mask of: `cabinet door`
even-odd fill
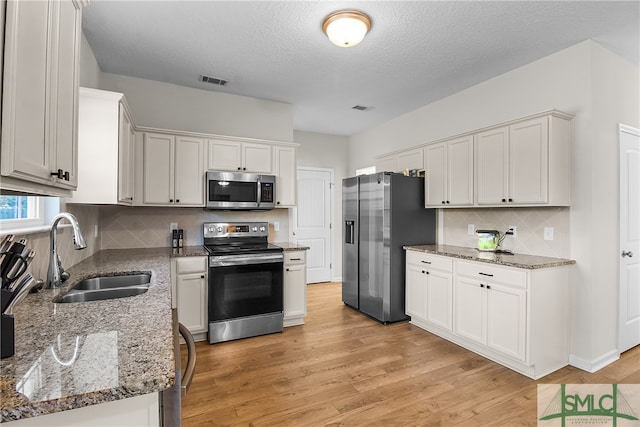
[[[445,142],[426,146],[424,150],[425,180],[425,207],[441,207],[446,204],[446,199],[447,195],[446,186],[447,173],[446,168],[447,164],[446,159],[446,147]]]
[[[526,121],[510,126],[509,131],[509,200],[519,204],[547,203],[548,199],[548,117],[543,117]]]
[[[224,171],[239,171],[242,167],[242,144],[234,141],[212,140],[208,140],[209,150],[208,169]]]
[[[407,264],[406,269],[406,297],[405,306],[406,314],[410,316],[415,320],[416,319],[424,321],[427,319],[426,290],[426,275],[423,268],[411,264]]]
[[[57,46],[54,57],[55,62],[52,66],[53,75],[51,79],[53,85],[50,92],[54,92],[50,97],[52,104],[49,114],[50,118],[53,157],[56,169],[61,169],[68,174],[68,179],[57,179],[55,185],[60,187],[76,189],[78,180],[78,152],[77,148],[78,132],[79,55],[80,49],[81,9],[72,1],[53,2],[54,22],[53,28],[57,28]]]
[[[174,199],[176,204],[183,205],[187,205],[204,206],[204,143],[203,139],[183,137],[177,137],[175,144],[175,190]]]
[[[193,333],[206,332],[208,328],[207,297],[206,291],[207,287],[206,278],[205,274],[196,273],[198,274],[180,274],[176,276],[177,305],[179,321],[183,324]]]
[[[447,149],[446,158],[447,172],[446,176],[447,186],[447,192],[446,201],[452,205],[459,206],[464,206],[473,205],[473,173],[474,169],[473,162],[473,136],[467,136],[465,137],[447,142]]]
[[[277,207],[292,207],[296,205],[296,188],[297,184],[296,169],[296,153],[295,148],[289,147],[274,147],[276,182],[276,203]]]
[[[148,204],[156,204],[165,205],[173,203],[174,185],[174,166],[172,156],[172,151],[175,137],[161,134],[145,133],[143,141],[143,203]]]
[[[284,266],[284,276],[283,280],[284,288],[284,317],[285,319],[296,316],[302,316],[306,315],[306,267],[304,264]]]
[[[426,320],[431,323],[450,331],[452,330],[452,275],[440,272],[436,270],[428,270],[426,292]]]
[[[405,169],[410,170],[415,169],[420,170],[424,168],[424,155],[422,149],[413,150],[404,152],[397,154],[397,170],[402,171]]]
[[[272,159],[272,148],[270,145],[245,143],[243,146],[243,164],[242,171],[270,174],[273,172]]]
[[[484,344],[486,335],[485,322],[486,300],[486,290],[483,284],[475,280],[462,277],[456,277],[454,292],[454,332],[459,336]]]
[[[508,195],[508,145],[509,127],[502,127],[479,133],[476,136],[475,145],[476,159],[477,201],[479,205],[490,204],[494,205],[506,203]]]
[[[391,156],[387,156],[376,160],[375,164],[376,172],[382,172],[386,171],[393,172],[399,172],[397,160],[397,156],[393,155]]]
[[[122,103],[119,103],[118,154],[118,202],[124,204],[133,204],[134,180],[134,154],[135,134],[132,121],[128,112]]]
[[[48,58],[51,2],[35,1],[8,1],[6,5],[5,44],[4,49],[4,71],[2,113],[1,173],[6,176],[10,176],[35,182],[52,183],[51,174],[54,170],[51,157],[51,138],[45,134],[47,119],[47,106],[46,102]]]
[[[525,361],[526,323],[526,291],[490,283],[487,287],[487,346],[520,360]]]

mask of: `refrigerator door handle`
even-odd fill
[[[345,222],[345,243],[348,244],[354,244],[354,221],[352,220],[348,220],[346,221]]]

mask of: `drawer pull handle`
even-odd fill
[[[431,264],[431,262],[422,260],[421,263],[430,264]]]
[[[291,261],[299,261],[302,259],[300,258],[291,258]]]
[[[483,273],[484,272],[479,272],[479,274],[485,276],[489,277],[493,277],[493,274]]]

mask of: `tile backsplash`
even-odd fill
[[[570,222],[570,213],[568,207],[542,207],[538,208],[493,208],[471,209],[444,209],[443,216],[443,244],[470,247],[476,247],[477,240],[475,234],[468,235],[468,224],[474,224],[476,230],[481,229],[494,229],[500,231],[502,235],[511,226],[517,226],[517,238],[507,236],[500,247],[519,253],[556,257],[569,258],[570,252],[569,232]],[[553,240],[544,240],[544,227],[553,227]]]
[[[202,245],[202,226],[203,222],[248,221],[269,221],[269,241],[288,241],[288,209],[276,209],[269,211],[240,211],[236,212],[222,211],[208,211],[201,208],[147,207],[102,206],[100,210],[100,225],[101,249],[143,248],[156,247],[170,247],[170,223],[177,223],[178,227],[184,230],[184,246],[195,246]],[[279,231],[274,231],[274,222],[279,222]]]

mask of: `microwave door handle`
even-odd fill
[[[262,194],[261,187],[261,180],[262,179],[258,178],[257,183],[257,207],[259,207],[261,202],[261,192]]]

